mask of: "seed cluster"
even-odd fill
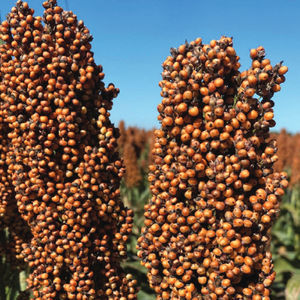
[[[265,58],[264,47],[250,50],[252,65],[247,71],[239,72],[240,64],[230,38],[224,36],[219,40],[213,40],[208,44],[203,44],[200,38],[192,42],[181,45],[178,49],[171,49],[171,54],[163,64],[162,81],[160,82],[162,101],[158,106],[161,128],[155,132],[156,138],[153,151],[154,157],[154,164],[150,166],[149,180],[151,185],[152,198],[145,208],[145,221],[141,236],[138,241],[139,256],[147,269],[150,285],[155,291],[158,299],[270,299],[270,286],[275,277],[269,245],[270,241],[270,228],[278,213],[280,198],[287,186],[286,173],[273,173],[272,165],[277,159],[276,153],[277,149],[275,140],[267,142],[270,127],[274,127],[272,95],[279,90],[288,68],[280,64],[271,67],[269,59]]]
[[[276,139],[278,147],[277,156],[278,154],[278,160],[274,165],[274,169],[277,171],[282,171],[287,166],[291,166],[291,163],[293,155],[294,150],[292,146],[292,137],[288,135],[288,134],[285,129],[282,129],[279,134],[275,133],[271,133],[270,136],[271,139]]]
[[[1,209],[2,213],[0,215],[0,257],[4,258],[5,262],[9,264],[11,268],[17,269],[20,271],[25,269],[26,265],[23,258],[22,251],[22,244],[29,241],[31,237],[30,229],[26,222],[21,218],[16,205],[16,201],[12,198],[14,194],[11,189],[7,189],[5,196],[1,195],[0,200]],[[8,183],[7,178],[6,179],[5,183]]]
[[[20,269],[24,269],[25,266],[23,258],[21,254],[22,248],[20,245],[31,238],[29,226],[20,217],[14,196],[13,188],[8,178],[6,170],[7,170],[6,156],[8,148],[7,145],[7,140],[6,136],[7,130],[1,121],[0,124],[0,137],[1,141],[0,148],[0,172],[1,176],[0,187],[0,256],[5,258],[5,261],[10,264],[11,267]]]
[[[274,166],[276,170],[280,171],[284,170],[288,170],[290,174],[289,184],[292,187],[300,184],[300,134],[298,133],[294,135],[289,134],[285,129],[282,129],[279,134],[277,133],[272,133],[270,138],[276,138],[278,146],[278,150],[277,154],[278,156],[278,160]]]
[[[292,157],[292,161],[291,166],[292,166],[291,171],[291,176],[290,183],[292,186],[295,185],[300,185],[300,134],[296,134],[293,138],[294,144],[294,150],[295,150]]]
[[[23,238],[19,253],[32,270],[28,279],[28,288],[32,290],[34,299],[136,299],[136,281],[122,270],[120,263],[126,256],[126,242],[132,228],[133,212],[125,207],[120,199],[119,185],[124,172],[124,168],[117,151],[118,131],[109,120],[112,101],[120,91],[110,84],[106,87],[103,82],[104,74],[101,66],[95,64],[90,44],[92,37],[82,21],[78,21],[73,12],[67,12],[57,5],[55,0],[50,0],[43,3],[45,9],[43,17],[33,16],[34,12],[26,2],[18,1],[0,27],[0,38],[5,42],[0,47],[0,106],[1,152],[0,171],[2,178],[0,188],[0,213],[10,218],[10,223],[16,223],[15,214],[9,215],[8,207],[10,202],[18,208],[21,221],[29,225],[31,236],[27,241]]]
[[[143,170],[147,168],[149,164],[150,155],[149,154],[149,149],[153,140],[152,136],[153,132],[152,130],[148,131],[141,129],[137,127],[125,127],[124,121],[120,121],[119,125],[120,135],[118,142],[119,150],[123,157],[126,170],[125,176],[124,177],[126,186],[129,188],[138,186],[144,178]]]

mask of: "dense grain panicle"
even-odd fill
[[[288,68],[280,64],[272,66],[266,57],[263,46],[250,51],[252,66],[246,71],[240,72],[239,58],[234,50],[231,38],[223,37],[219,40],[213,40],[208,44],[203,44],[200,38],[190,43],[186,42],[177,49],[172,48],[171,53],[163,64],[162,81],[160,82],[162,101],[158,106],[161,128],[155,131],[156,139],[153,150],[154,164],[150,166],[149,180],[151,185],[152,198],[145,208],[145,221],[141,236],[138,241],[139,256],[147,269],[150,285],[155,291],[158,299],[270,299],[270,286],[275,277],[269,245],[270,241],[270,228],[279,211],[279,201],[287,186],[286,173],[273,173],[272,165],[277,159],[276,153],[277,149],[275,139],[268,142],[269,128],[275,125],[273,118],[273,94],[279,90]]]
[[[300,185],[300,134],[297,134],[293,136],[293,138],[294,146],[293,144],[294,152],[292,156],[291,169],[291,176],[290,183],[292,186],[295,185]]]
[[[27,267],[21,254],[22,249],[21,245],[30,239],[31,237],[29,228],[25,221],[20,217],[16,203],[14,189],[7,173],[7,169],[8,165],[7,160],[7,156],[8,146],[7,141],[8,125],[3,123],[0,116],[0,173],[1,178],[0,185],[0,257],[12,267],[20,270]]]
[[[120,199],[119,185],[124,172],[124,168],[117,151],[118,131],[110,121],[109,117],[113,99],[120,91],[111,84],[106,87],[103,82],[104,75],[101,65],[96,65],[91,50],[92,36],[82,21],[78,21],[74,13],[65,11],[53,0],[42,3],[45,9],[43,17],[34,16],[33,11],[26,2],[18,1],[0,27],[0,38],[5,42],[0,47],[0,124],[2,141],[0,172],[3,179],[0,185],[0,215],[8,213],[7,217],[14,218],[7,209],[10,201],[12,207],[16,205],[22,221],[30,227],[31,238],[22,242],[21,255],[29,265],[31,271],[28,281],[28,288],[32,291],[34,299],[136,299],[136,283],[129,274],[125,274],[120,265],[121,261],[126,257],[126,243],[132,227],[132,211],[125,207]]]
[[[151,148],[151,144],[153,140],[152,136],[153,130],[146,130],[130,126],[125,128],[125,122],[121,120],[119,124],[120,136],[118,139],[118,148],[120,153],[123,158],[126,171],[124,178],[126,187],[131,188],[139,186],[144,178],[143,174],[143,170],[148,168],[150,157]]]
[[[292,188],[300,185],[300,133],[292,134],[288,133],[284,128],[278,133],[271,133],[270,138],[277,139],[278,151],[277,153],[278,157],[278,161],[275,163],[274,168],[277,172],[278,171],[286,170],[289,175],[289,187]]]

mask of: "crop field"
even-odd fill
[[[277,275],[272,288],[272,299],[298,299],[300,292],[299,280],[300,272],[300,174],[300,134],[292,135],[283,130],[279,133],[272,133],[270,138],[276,138],[278,142],[278,153],[279,159],[275,165],[275,170],[285,170],[288,174],[290,185],[286,194],[282,200],[280,214],[272,229],[272,235],[271,250]],[[121,183],[121,197],[124,203],[134,211],[134,220],[132,232],[128,245],[128,259],[123,264],[126,271],[135,275],[140,287],[138,298],[147,300],[155,299],[155,292],[147,285],[147,269],[141,265],[137,253],[136,245],[144,222],[144,206],[151,197],[148,180],[148,165],[153,162],[152,152],[154,141],[154,130],[146,130],[135,127],[126,127],[123,121],[118,124],[121,136],[118,140],[118,148],[124,160],[126,170],[126,174]],[[16,299],[20,290],[24,289],[26,285],[25,280],[29,269],[22,271],[14,267],[14,262],[3,259],[14,259],[10,256],[10,252],[5,231],[1,231],[1,239],[2,253],[6,253],[2,258],[1,273],[3,277],[1,288],[3,298],[6,292],[7,299]]]
[[[97,64],[97,54],[93,52],[92,35],[87,25],[72,12],[58,5],[56,0],[37,1],[44,11],[36,14],[27,2],[18,0],[0,25],[0,300],[155,300],[229,300],[238,299],[261,300],[300,300],[300,134],[276,127],[278,95],[284,91],[290,70],[281,59],[273,59],[272,50],[258,45],[248,49],[249,66],[245,69],[233,38],[226,35],[208,41],[199,37],[171,47],[162,64],[161,77],[158,82],[160,99],[155,105],[157,123],[152,129],[131,125],[129,116],[115,122],[112,109],[121,91],[114,83],[107,83],[102,65]],[[134,82],[137,98],[146,77],[135,74],[127,88]],[[138,74],[152,73],[144,68],[146,58],[141,61],[137,54]],[[149,116],[145,107],[145,119]]]

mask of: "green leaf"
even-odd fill
[[[300,274],[294,274],[289,280],[288,282],[285,290],[286,300],[300,300]]]
[[[288,261],[283,258],[280,258],[275,261],[274,266],[276,273],[287,272],[294,272],[295,270],[295,269]]]
[[[144,292],[145,291],[140,290],[140,292],[138,294],[138,300],[155,300],[155,296],[153,293],[152,295]]]
[[[284,255],[284,258],[285,256],[288,260],[293,261],[296,259],[297,255],[298,254],[294,251],[286,251]]]
[[[134,261],[132,262],[126,262],[122,265],[126,268],[130,268],[135,270],[144,274],[147,274],[147,269],[141,265],[139,261]]]
[[[300,215],[298,210],[297,212],[297,201],[296,203],[294,199],[293,203],[286,203],[282,204],[281,208],[282,210],[286,209],[292,216],[293,217],[293,221],[297,227],[300,223]]]
[[[275,236],[283,245],[288,246],[293,245],[293,232],[289,229],[285,232],[283,229],[282,231],[276,230],[273,231],[273,236]]]
[[[143,204],[147,202],[146,201],[150,198],[150,194],[148,190],[147,189],[143,192],[142,192],[139,198],[140,198],[140,200]]]

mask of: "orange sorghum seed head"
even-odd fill
[[[104,74],[101,65],[96,65],[91,48],[92,35],[84,25],[71,11],[67,12],[57,5],[56,0],[48,0],[43,3],[45,9],[43,17],[33,16],[34,11],[25,2],[18,0],[5,21],[0,26],[0,39],[4,41],[0,46],[0,131],[2,142],[0,148],[1,161],[0,210],[0,226],[2,226],[2,213],[8,218],[15,228],[9,232],[15,240],[14,253],[17,259],[21,259],[29,265],[31,272],[27,281],[34,299],[136,299],[136,281],[120,267],[121,262],[126,256],[126,242],[131,231],[133,219],[133,211],[125,207],[120,198],[120,181],[124,174],[124,167],[117,151],[118,131],[110,121],[110,111],[112,107],[112,101],[120,92],[112,83],[107,86],[103,83]],[[151,255],[152,263],[157,260]]]
[[[162,79],[160,83],[162,100],[158,107],[161,128],[155,131],[154,158],[149,174],[150,188],[153,196],[145,212],[147,216],[138,244],[139,256],[147,265],[149,270],[148,278],[159,299],[162,299],[162,291],[167,289],[172,299],[185,299],[186,295],[198,299],[200,294],[211,299],[236,299],[255,296],[265,297],[274,278],[273,267],[270,255],[267,251],[269,240],[269,230],[277,214],[278,204],[286,184],[284,173],[273,173],[272,167],[276,159],[277,144],[274,140],[268,141],[269,129],[275,125],[272,98],[288,69],[279,64],[272,67],[266,58],[263,46],[251,50],[252,67],[243,72],[239,71],[240,64],[230,37],[222,37],[206,45],[199,39],[182,45],[177,49],[172,48],[171,53],[163,64]],[[191,284],[196,284],[190,296],[187,292],[187,287]],[[166,208],[163,215],[164,225],[159,212],[161,207]],[[149,258],[151,253],[155,253],[155,265]],[[262,290],[256,289],[257,283],[266,287]],[[153,230],[153,224],[160,224],[158,230]],[[163,240],[160,245],[155,244],[156,239]],[[172,278],[176,278],[176,284],[170,284]]]

